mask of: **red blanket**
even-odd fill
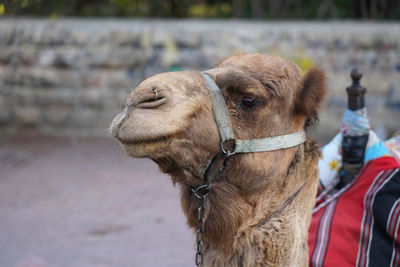
[[[309,242],[310,266],[333,266],[337,267],[356,266],[400,266],[400,164],[391,157],[382,157],[368,162],[364,167],[357,178],[350,184],[336,192],[322,192],[313,211],[313,216],[309,233]]]

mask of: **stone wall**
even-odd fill
[[[0,19],[0,132],[6,133],[30,130],[54,133],[106,135],[108,125],[124,104],[127,93],[146,77],[160,72],[191,69],[202,70],[213,66],[229,55],[243,51],[265,53],[286,57],[297,62],[304,71],[314,64],[321,66],[329,76],[329,92],[324,109],[321,113],[317,135],[324,139],[337,133],[347,100],[345,89],[350,83],[349,73],[352,67],[359,66],[364,73],[363,84],[368,90],[366,101],[372,124],[383,137],[400,128],[400,23],[310,22],[269,22],[176,20],[56,19]]]

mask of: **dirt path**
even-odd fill
[[[118,145],[107,139],[62,138],[39,136],[18,136],[0,140],[0,267],[114,267],[151,266],[193,266],[193,246],[194,238],[186,225],[179,203],[179,193],[167,176],[160,174],[156,165],[149,160],[130,159],[121,153]]]

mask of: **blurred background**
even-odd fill
[[[306,0],[286,0],[282,1],[264,0],[61,0],[57,1],[45,0],[4,0],[0,11],[2,15],[49,16],[53,17],[64,16],[117,17],[138,18],[144,17],[175,18],[232,18],[255,19],[309,19],[313,20],[324,19],[372,19],[395,20],[400,18],[400,3],[395,0],[324,0],[320,1]]]
[[[325,0],[321,1],[301,0],[264,1],[259,0],[59,0],[0,0],[0,247],[0,266],[34,267],[53,266],[192,266],[194,260],[193,235],[186,225],[179,205],[179,193],[168,177],[159,173],[156,165],[148,160],[128,159],[107,135],[107,129],[112,119],[123,107],[128,93],[147,77],[164,71],[201,70],[213,67],[226,57],[241,52],[258,52],[287,58],[297,63],[305,74],[313,64],[322,67],[328,76],[328,95],[320,115],[320,123],[312,133],[323,145],[338,132],[347,101],[345,88],[351,84],[350,70],[357,66],[364,74],[361,82],[367,89],[366,104],[372,126],[381,138],[389,138],[400,126],[400,2],[395,0]]]

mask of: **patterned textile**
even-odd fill
[[[338,181],[338,176],[342,166],[341,144],[342,140],[342,135],[343,134],[339,133],[326,145],[322,149],[322,157],[319,161],[320,181],[319,193],[329,187],[335,186]],[[393,150],[389,150],[384,142],[371,130],[369,130],[369,136],[364,157],[364,162],[366,163],[371,160],[384,156],[388,156],[393,157]]]
[[[353,136],[369,134],[368,141],[366,148],[364,159],[364,163],[376,158],[384,156],[393,156],[392,154],[382,141],[370,128],[366,107],[355,111],[346,110],[343,116],[340,131],[330,142],[322,148],[322,157],[319,161],[320,181],[319,193],[320,192],[331,186],[334,186],[338,181],[338,175],[341,170],[342,164],[342,156],[341,145],[343,136],[349,135],[353,135]],[[391,142],[395,144],[395,141]]]
[[[320,178],[320,184],[309,233],[309,240],[310,266],[344,267],[349,266],[368,267],[400,266],[400,153],[400,134],[384,143],[370,128],[366,107],[357,111],[346,110],[343,116],[340,132],[333,140],[322,149],[322,157],[319,162]],[[339,182],[339,172],[344,172],[341,167],[342,163],[342,155],[341,146],[343,136],[359,136],[369,134],[364,157],[364,167],[353,181],[339,190],[335,188]]]
[[[385,146],[390,150],[392,154],[400,164],[400,131],[398,131],[392,138],[386,141],[385,142]]]
[[[368,266],[400,266],[400,165],[392,156],[372,158],[368,161],[354,181],[338,191],[327,188],[318,195],[316,206],[313,211],[313,216],[309,232],[309,240],[310,266],[357,266],[361,267]]]

